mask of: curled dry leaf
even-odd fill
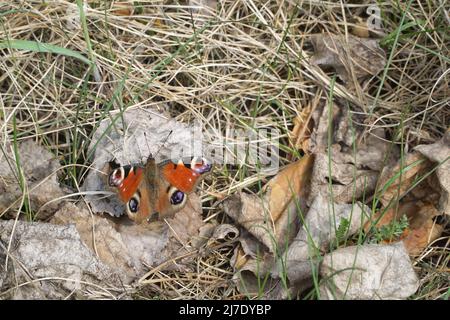
[[[292,288],[294,288],[312,276],[312,270],[311,265],[319,263],[316,259],[320,256],[322,251],[327,249],[330,244],[337,239],[342,240],[354,234],[359,230],[366,220],[370,210],[367,206],[360,203],[350,204],[342,204],[332,203],[328,198],[318,193],[304,219],[304,223],[293,241],[291,242],[287,251],[283,256],[286,260],[283,265],[277,265],[272,272],[273,277],[280,277],[285,274]]]
[[[204,245],[211,246],[217,243],[232,242],[239,237],[239,230],[234,225],[228,224],[221,224],[219,225],[215,222],[209,222],[199,229],[199,236],[193,239],[192,243],[195,248],[199,248]]]
[[[379,197],[380,201],[384,207],[394,204],[394,202],[399,200],[405,196],[406,192],[410,190],[419,178],[425,176],[423,175],[431,169],[431,163],[420,154],[416,152],[407,155],[403,160],[399,160],[396,165],[385,167],[380,176],[378,183]]]
[[[312,105],[308,103],[308,106],[302,109],[300,113],[294,120],[294,127],[291,133],[291,139],[295,148],[299,150],[302,150],[308,154],[310,141],[310,136],[313,128],[312,127],[313,122],[311,121]]]
[[[259,196],[242,193],[237,193],[224,202],[224,211],[243,228],[239,237],[240,245],[236,249],[231,262],[236,271],[234,278],[242,292],[257,292],[258,278],[267,276],[274,264],[274,254],[289,243],[297,232],[298,218],[299,212],[306,209],[305,204],[313,158],[312,156],[305,156],[300,160],[287,166],[264,187],[263,195]],[[271,288],[272,284],[266,287]]]
[[[415,149],[434,163],[439,165],[436,170],[436,175],[441,189],[440,194],[440,198],[438,208],[440,211],[450,216],[450,129],[448,129],[441,140],[433,144],[427,145],[418,145]]]
[[[298,201],[300,198],[305,197],[309,180],[309,174],[313,159],[311,156],[305,156],[301,160],[289,165],[267,184],[264,189],[265,193],[261,196],[254,195],[243,193],[236,193],[224,202],[224,211],[241,226],[245,229],[268,248],[271,253],[275,252],[276,248],[289,239],[296,231],[293,222],[297,216],[297,206],[304,207],[303,201]]]
[[[211,238],[218,224],[214,221],[205,224],[199,228],[198,236],[194,237],[192,240],[192,246],[198,249],[199,249],[208,242]]]
[[[386,63],[386,54],[380,47],[377,40],[363,38],[359,38],[349,34],[347,38],[342,35],[338,35],[316,34],[311,37],[311,41],[314,47],[315,54],[312,58],[312,63],[321,66],[334,68],[339,77],[346,83],[351,79],[353,74],[357,80],[370,75],[376,75],[383,69]]]
[[[59,161],[50,152],[30,139],[19,144],[18,149],[20,167],[20,171],[17,170],[17,164],[12,145],[7,147],[6,159],[4,153],[0,153],[0,217],[6,212],[6,217],[15,217],[18,211],[22,201],[29,201],[31,211],[37,213],[35,219],[44,220],[50,217],[57,209],[63,201],[57,199],[65,194],[60,187],[58,182],[56,173],[60,167]],[[24,178],[25,193],[27,197],[23,198],[24,193],[21,189],[19,179],[21,173]]]
[[[385,141],[385,134],[382,128],[373,130],[370,134],[365,134],[362,127],[352,123],[348,109],[342,107],[335,103],[331,106],[326,106],[324,103],[313,112],[314,129],[312,134],[310,147],[315,159],[311,180],[311,191],[308,200],[308,205],[318,193],[327,194],[330,189],[330,180],[334,200],[338,203],[350,203],[355,199],[360,199],[371,194],[375,189],[379,174],[385,164],[390,164],[396,156],[397,150]],[[329,128],[333,128],[331,135],[331,140],[328,144]]]
[[[405,299],[414,294],[419,286],[419,282],[403,243],[398,243],[390,245],[380,245],[370,244],[362,246],[355,246],[339,249],[325,256],[321,265],[320,271],[323,281],[320,287],[321,299],[349,299],[353,300],[360,299]]]
[[[190,243],[192,238],[198,237],[199,230],[203,224],[201,217],[201,208],[197,205],[199,201],[198,196],[194,195],[188,201],[187,205],[171,219],[165,221],[139,225],[133,223],[125,217],[119,218],[106,218],[100,215],[91,215],[86,208],[80,208],[72,204],[67,204],[57,212],[51,222],[60,225],[75,225],[83,241],[98,257],[106,265],[127,275],[130,279],[140,276],[150,267],[155,267],[164,262],[180,255],[194,250]],[[188,264],[188,260],[178,261],[178,268],[184,268],[183,264]],[[162,270],[175,268],[172,264],[167,264]]]
[[[17,221],[16,226],[14,220],[0,221],[0,284],[0,292],[9,299],[61,299],[75,294],[85,298],[97,294],[97,298],[115,298],[114,294],[118,294],[123,292],[124,279],[122,275],[98,260],[91,250],[86,247],[76,229],[73,225],[61,226],[38,222],[32,223]],[[11,249],[6,251],[11,240]]]
[[[234,226],[229,224],[219,224],[215,229],[211,238],[208,242],[211,243],[219,241],[233,241],[238,238],[239,234],[239,230]]]
[[[384,208],[375,214],[365,228],[367,231],[373,223],[378,228],[389,224],[399,220],[402,216],[407,216],[409,225],[408,227],[400,238],[410,255],[418,255],[433,241],[437,239],[441,234],[444,227],[435,223],[434,218],[441,214],[436,208],[439,204],[444,203],[441,207],[445,210],[445,200],[446,191],[442,184],[437,183],[436,180],[440,181],[438,172],[433,173],[433,163],[419,152],[414,152],[405,156],[403,160],[400,159],[396,165],[384,168],[379,180],[378,197]],[[442,156],[446,152],[445,148],[437,148],[433,145],[430,145],[437,157]],[[442,177],[448,176],[448,171],[441,172]],[[399,240],[394,238],[385,241],[394,241]]]

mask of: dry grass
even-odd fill
[[[17,136],[19,140],[32,138],[45,145],[68,166],[60,176],[60,182],[75,189],[81,184],[85,169],[74,164],[89,165],[87,150],[93,130],[98,121],[119,110],[135,108],[157,108],[168,112],[179,121],[189,122],[200,118],[205,130],[214,130],[224,136],[226,128],[277,128],[281,134],[282,164],[287,163],[286,157],[293,155],[287,136],[293,125],[293,120],[314,97],[330,87],[331,76],[308,62],[313,50],[307,42],[311,34],[323,32],[343,35],[351,30],[353,16],[365,11],[367,1],[350,1],[346,4],[323,1],[293,1],[285,0],[255,1],[222,1],[216,16],[192,14],[185,1],[136,1],[133,15],[118,15],[114,1],[88,1],[90,6],[86,13],[88,39],[79,23],[79,12],[75,3],[62,0],[49,1],[27,0],[0,4],[0,40],[33,40],[75,50],[94,60],[98,70],[94,71],[79,60],[61,55],[5,49],[0,50],[0,120],[2,143],[13,136],[13,116],[17,119]],[[386,127],[393,143],[403,144],[407,151],[417,144],[435,142],[449,126],[449,7],[444,7],[445,1],[426,2],[397,3],[387,2],[380,3],[385,34],[392,34],[383,41],[390,60],[385,72],[366,81],[364,90],[352,91],[337,83],[334,96],[350,101],[352,111],[371,119],[364,124],[368,130],[375,127]],[[138,290],[137,297],[222,299],[241,297],[231,284],[232,269],[229,265],[233,243],[196,258],[196,273],[153,273]],[[443,237],[432,245],[414,262],[422,278],[422,286],[416,297],[420,299],[434,299],[448,296],[450,231],[448,227]],[[265,180],[255,169],[243,166],[215,172],[213,177],[204,188],[205,219],[224,219],[215,195],[227,195],[238,189],[258,188],[258,183]],[[397,31],[405,11],[403,27],[397,39]]]

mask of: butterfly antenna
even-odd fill
[[[173,130],[171,130],[165,138],[162,143],[153,157],[156,158],[157,154],[158,155],[162,148],[165,144],[170,136],[173,132]],[[152,156],[150,150],[150,146],[149,148],[147,137],[146,139],[146,134],[144,131],[144,134],[147,145],[149,151],[151,156]]]

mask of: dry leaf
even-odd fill
[[[35,219],[44,220],[48,218],[56,211],[63,201],[57,199],[65,194],[61,189],[57,180],[56,174],[60,167],[59,161],[48,151],[31,140],[27,140],[19,144],[18,149],[22,174],[25,179],[26,192],[27,196],[23,201],[29,201],[31,211],[37,213]],[[19,209],[23,195],[18,178],[19,176],[12,146],[7,146],[6,159],[4,153],[0,153],[0,216],[6,211],[6,217],[15,217]]]
[[[213,233],[217,226],[217,222],[213,221],[205,224],[199,228],[198,236],[194,237],[192,240],[192,246],[198,249],[200,248],[207,243],[210,238],[212,237]]]
[[[247,230],[269,248],[273,249],[274,247],[271,236],[274,232],[273,227],[273,223],[268,210],[268,205],[264,199],[256,195],[239,192],[234,194],[223,203],[223,207],[226,214],[230,216],[235,222]]]
[[[375,221],[378,221],[375,225],[378,229],[395,221],[399,221],[405,215],[408,219],[408,226],[399,238],[386,239],[382,242],[387,243],[400,240],[402,241],[407,251],[412,256],[419,255],[428,245],[439,237],[442,233],[444,228],[442,225],[436,224],[433,218],[440,214],[433,204],[415,200],[407,202],[401,202],[398,207],[392,208],[386,211],[383,215],[378,211],[365,226],[366,233]]]
[[[168,260],[177,257],[181,254],[193,251],[194,247],[190,245],[190,241],[199,236],[199,230],[203,225],[201,217],[200,199],[194,194],[188,201],[187,205],[171,219],[167,219],[166,222],[157,222],[149,224],[136,225],[126,217],[119,218],[106,218],[100,215],[91,215],[86,209],[78,207],[72,204],[67,204],[57,212],[51,222],[60,225],[75,225],[83,241],[91,250],[95,252],[103,263],[132,277],[142,276],[150,267],[155,267]],[[163,269],[184,268],[189,261],[185,260],[178,263],[176,267],[171,263],[166,265]]]
[[[236,271],[232,278],[237,287],[240,292],[250,296],[257,295],[262,291],[266,293],[271,291],[271,289],[275,286],[277,281],[270,277],[270,271],[275,261],[273,255],[267,251],[267,249],[261,247],[255,239],[251,240],[242,234],[240,239],[246,238],[248,242],[252,241],[252,243],[255,247],[256,256],[254,258],[246,252],[245,246],[240,246],[236,247],[234,254],[230,261]],[[266,280],[264,287],[261,286],[261,278]]]
[[[431,169],[430,167],[430,163],[420,154],[416,152],[406,155],[402,162],[401,158],[396,165],[391,167],[386,167],[381,174],[378,182],[379,198],[385,208],[393,202],[398,201],[413,185],[417,179]]]
[[[120,1],[122,2],[114,2],[112,7],[111,9],[111,13],[115,15],[122,16],[129,16],[133,15],[134,11],[134,8],[133,1],[131,2],[126,2]]]
[[[352,34],[360,38],[369,38],[370,34],[369,31],[368,24],[367,20],[364,20],[360,17],[357,16],[353,18],[356,20],[354,26],[352,26],[351,31]]]
[[[383,206],[387,211],[383,210],[374,215],[370,223],[366,225],[365,229],[367,232],[372,224],[377,221],[376,227],[378,228],[399,220],[403,215],[408,217],[409,226],[404,233],[399,239],[386,239],[385,242],[401,240],[404,244],[407,250],[410,255],[419,255],[429,244],[440,236],[443,230],[443,226],[436,224],[433,218],[439,215],[439,211],[436,208],[440,194],[445,196],[445,189],[435,185],[436,175],[427,176],[432,170],[432,163],[419,152],[413,152],[398,161],[396,165],[390,167],[386,167],[381,174],[378,184],[378,197]],[[437,157],[442,156],[442,146],[437,147],[430,145]],[[449,174],[445,171],[440,173],[444,176]],[[423,181],[422,177],[426,177]]]
[[[170,231],[169,238],[169,242],[161,254],[166,260],[187,253],[192,252],[196,249],[191,242],[193,238],[198,237],[199,229],[204,225],[201,214],[202,214],[202,209],[200,199],[196,194],[190,194],[187,204],[181,211],[177,212],[173,218],[165,220]],[[181,269],[186,270],[189,264],[192,260],[193,256],[192,256],[177,262],[177,264],[172,264],[167,267],[171,269]]]
[[[39,222],[33,223],[18,221],[16,225],[14,220],[4,221],[0,220],[0,290],[3,294],[9,289],[7,297],[11,299],[61,299],[75,294],[86,298],[97,292],[97,298],[115,298],[115,294],[122,293],[126,277],[115,269],[111,268],[99,261],[95,255],[84,244],[74,226],[61,226]],[[6,267],[6,249],[11,240],[11,245],[8,255],[8,264]],[[30,280],[44,279],[34,282]],[[109,290],[102,290],[105,286]]]
[[[440,193],[440,197],[438,209],[445,214],[450,215],[450,129],[448,129],[441,140],[433,144],[427,145],[418,145],[415,149],[426,157],[431,161],[439,164],[439,166],[436,170],[436,175],[438,179],[441,189]]]
[[[230,258],[230,263],[233,267],[235,270],[239,270],[243,269],[246,264],[247,264],[249,257],[245,252],[242,246],[237,246],[233,255],[231,259]]]
[[[313,45],[315,53],[311,61],[314,64],[334,68],[339,77],[346,83],[351,79],[353,73],[357,80],[370,75],[375,75],[382,71],[386,63],[386,54],[380,47],[377,40],[360,38],[348,34],[348,40],[345,36],[337,35],[317,34],[310,37]]]
[[[287,207],[295,197],[306,198],[308,190],[311,169],[313,164],[314,157],[306,154],[302,159],[287,166],[265,185],[263,190],[268,193],[269,205],[269,211],[273,221],[277,221],[284,212],[286,212]]]
[[[404,244],[406,249],[411,256],[416,256],[422,253],[425,248],[432,242],[440,237],[444,229],[444,226],[437,224],[433,219],[438,213],[433,205],[427,205],[422,207],[415,218],[411,222],[411,226],[406,234],[406,237],[402,241]],[[414,226],[414,222],[418,223],[420,219],[418,217],[425,219],[418,226]]]
[[[308,106],[302,109],[300,113],[294,120],[294,127],[290,135],[291,140],[294,141],[294,147],[299,150],[302,150],[307,153],[309,150],[310,137],[312,130],[312,123],[311,119],[312,105],[308,103]]]
[[[289,241],[290,235],[294,235],[296,231],[293,223],[297,216],[297,205],[304,208],[304,203],[292,200],[306,197],[304,193],[308,190],[307,186],[309,182],[309,174],[313,158],[310,156],[305,156],[300,160],[288,166],[269,182],[264,189],[264,195],[260,196],[243,193],[236,193],[224,202],[224,211],[240,225],[260,241],[272,252],[285,241]]]
[[[351,236],[359,230],[366,220],[370,210],[367,206],[360,203],[350,204],[332,204],[328,198],[318,193],[304,219],[304,223],[300,230],[292,242],[291,242],[287,251],[283,256],[286,260],[283,266],[276,266],[272,273],[273,277],[281,277],[284,273],[292,286],[308,279],[312,276],[312,270],[311,265],[318,262],[315,260],[320,254],[320,252],[326,249],[330,243],[336,239],[336,233],[344,218],[348,223],[347,229],[342,236]]]
[[[231,242],[237,239],[239,235],[239,231],[235,226],[228,224],[220,224],[215,228],[210,240],[208,242],[209,246],[210,245],[215,242],[222,241]]]
[[[120,270],[130,276],[136,276],[138,272],[126,247],[120,234],[116,230],[114,222],[100,215],[91,215],[87,209],[82,207],[77,206],[71,203],[66,203],[61,209],[57,211],[50,221],[50,223],[60,225],[75,225],[80,237],[84,244],[94,252],[102,262],[117,270]]]
[[[323,280],[320,287],[321,299],[348,299],[352,300],[361,299],[405,299],[415,293],[419,286],[419,282],[417,276],[414,271],[409,257],[402,242],[391,245],[379,245],[369,244],[361,246],[355,246],[339,249],[325,256],[321,265],[320,274]]]
[[[314,110],[313,117],[315,127],[311,136],[311,151],[315,156],[315,160],[311,180],[311,189],[307,204],[310,204],[313,198],[319,193],[326,194],[330,192],[330,182],[334,200],[338,203],[350,203],[354,200],[370,195],[375,189],[379,173],[385,164],[391,163],[396,156],[396,149],[391,147],[389,143],[384,140],[385,134],[382,128],[373,130],[370,134],[365,135],[362,127],[355,124],[350,125],[350,119],[347,108],[340,107],[336,102],[330,107],[331,119],[331,125],[329,121],[329,107],[323,104]],[[333,128],[331,135],[332,140],[328,143],[329,128]],[[328,155],[328,144],[331,147]]]

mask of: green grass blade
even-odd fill
[[[59,54],[75,58],[89,65],[92,65],[91,61],[80,53],[73,50],[69,49],[46,43],[43,43],[35,41],[23,40],[9,40],[5,41],[0,41],[0,49],[4,49],[6,48],[22,50],[44,53],[48,53]]]

